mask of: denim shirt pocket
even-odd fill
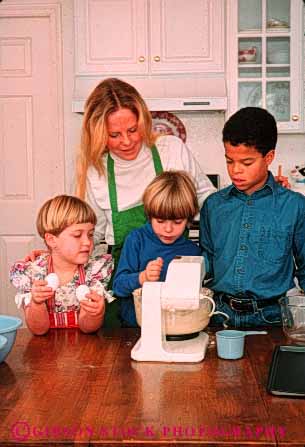
[[[292,251],[293,231],[290,227],[284,227],[280,225],[276,226],[261,225],[261,226],[253,235],[253,243],[256,256],[262,261],[273,263],[279,263],[283,262]]]

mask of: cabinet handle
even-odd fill
[[[292,115],[292,121],[298,121],[299,120],[299,116],[297,115]]]
[[[154,59],[155,62],[160,62],[160,56],[155,56]]]
[[[145,62],[145,57],[144,56],[140,56],[138,59],[138,61],[142,63]]]

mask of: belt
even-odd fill
[[[237,312],[246,312],[253,313],[262,308],[276,304],[278,304],[278,300],[282,297],[280,296],[267,299],[245,298],[241,298],[233,296],[226,294],[220,293],[215,296],[221,298],[221,300],[229,305],[231,309]]]

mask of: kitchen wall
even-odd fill
[[[177,112],[176,114],[186,127],[187,137],[187,142],[206,173],[219,173],[221,177],[221,186],[227,185],[229,181],[226,170],[221,134],[225,120],[225,116],[224,112]],[[73,4],[72,0],[61,0],[62,7],[63,29],[64,101],[65,136],[66,150],[66,187],[68,192],[73,192],[74,172],[74,162],[76,149],[79,143],[80,131],[82,119],[81,115],[76,114],[71,112],[72,104],[73,66],[73,48],[74,44],[73,37]],[[283,165],[283,173],[287,175],[290,169],[297,164],[305,163],[305,134],[299,135],[288,134],[279,136],[276,157],[271,169],[275,173],[279,164]],[[305,53],[304,55],[304,66],[305,64]]]
[[[187,143],[205,172],[211,174],[220,174],[221,185],[228,183],[229,179],[226,172],[226,168],[224,160],[224,151],[222,141],[222,130],[225,120],[225,113],[216,111],[214,112],[178,112],[174,114],[182,121],[186,129],[187,135]]]

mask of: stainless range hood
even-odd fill
[[[139,91],[144,98],[150,111],[176,111],[227,110],[227,99],[226,82],[224,77],[217,77],[171,78],[136,78],[117,76],[131,84]],[[83,113],[86,99],[94,88],[103,78],[96,80],[96,77],[93,78],[87,77],[77,77],[75,80],[75,87],[73,99],[73,112]]]

